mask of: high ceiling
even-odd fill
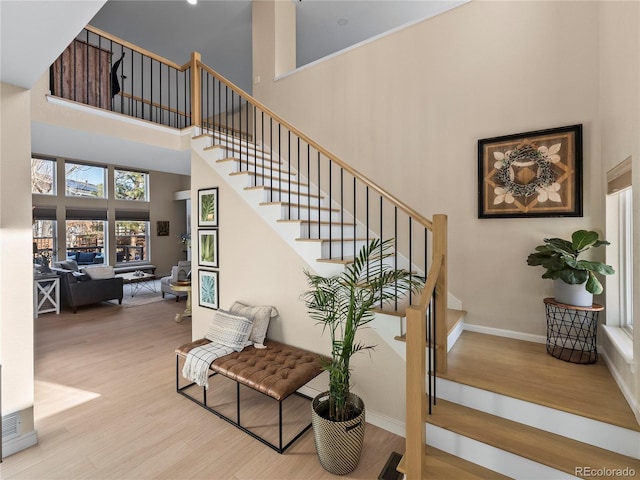
[[[0,81],[28,89],[32,87],[75,36],[87,23],[180,64],[186,63],[192,51],[201,53],[203,61],[246,91],[252,92],[252,57],[251,0],[200,0],[194,7],[183,0],[108,0],[0,0]],[[470,0],[304,0],[295,2],[297,19],[297,62],[300,66],[373,37],[453,8]],[[32,150],[39,153],[98,162],[117,158],[119,164],[179,173],[189,173],[189,154],[123,142],[113,142],[99,136],[51,125],[33,124],[32,129]],[[145,159],[154,160],[152,168],[141,164]],[[101,157],[97,159],[95,146],[99,144]]]
[[[94,26],[133,43],[179,64],[186,63],[192,51],[200,52],[203,62],[251,93],[252,77],[252,13],[251,0],[231,0],[223,1],[201,0],[195,5],[188,4],[185,0],[175,1],[141,0],[117,1],[109,0],[90,22]],[[445,11],[465,2],[445,0],[368,0],[305,0],[295,2],[297,22],[297,65],[303,65],[382,33]]]

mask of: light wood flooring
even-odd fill
[[[308,431],[282,456],[175,392],[175,347],[191,340],[191,323],[188,319],[177,325],[174,315],[184,309],[185,303],[168,299],[147,305],[127,308],[105,304],[79,310],[78,314],[67,313],[41,315],[35,322],[35,418],[39,441],[38,445],[6,458],[0,466],[0,475],[3,480],[96,479],[185,479],[230,480],[251,479],[306,480],[336,478],[323,470],[316,456],[312,432]],[[404,453],[404,439],[368,424],[366,430],[363,456],[356,470],[343,478],[356,479],[376,479],[392,451]],[[242,418],[258,429],[277,425],[277,408],[270,399],[260,402],[248,394],[247,401],[265,408]],[[295,414],[303,408],[287,399],[283,408]],[[223,396],[217,401],[226,409],[228,400]]]
[[[465,331],[450,351],[448,357],[448,371],[440,377],[457,382],[597,420],[638,431],[640,427],[632,411],[601,357],[597,363],[584,365],[565,362],[549,355],[544,344],[535,343]]]

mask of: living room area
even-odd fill
[[[187,297],[187,292],[174,290],[170,284],[178,280],[178,273],[183,281],[189,274],[190,241],[189,237],[190,195],[190,177],[186,175],[125,167],[85,160],[80,161],[38,153],[33,155],[31,162],[33,256],[35,289],[39,294],[35,300],[35,314],[60,311],[60,307],[74,311],[106,301],[127,306],[145,304],[162,300],[168,292],[171,298]]]

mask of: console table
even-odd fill
[[[34,318],[37,318],[39,314],[53,312],[60,314],[60,291],[59,276],[55,274],[34,275]]]
[[[547,331],[546,349],[548,353],[557,358],[574,363],[587,364],[597,362],[598,358],[596,342],[598,313],[605,309],[602,305],[594,304],[590,307],[575,306],[559,303],[553,298],[544,298],[546,311]]]

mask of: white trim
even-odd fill
[[[455,382],[439,378],[437,382],[438,396],[448,401],[537,429],[555,434],[604,449],[635,458],[640,458],[640,454],[637,447],[640,443],[640,432],[567,412]]]
[[[2,443],[2,449],[3,459],[18,452],[33,446],[37,445],[38,441],[36,429],[29,432]]]
[[[366,422],[375,426],[404,438],[406,429],[405,426],[405,422],[387,416],[368,409],[366,411]],[[303,386],[297,391],[312,398],[313,398],[323,392],[307,386]]]
[[[70,100],[46,94],[46,98],[48,103],[80,111],[86,113],[103,117],[122,122],[153,129],[164,133],[179,136],[192,135],[192,127],[187,127],[183,129],[179,129],[166,126],[133,117],[123,114],[90,106]]]
[[[623,328],[605,325],[602,325],[602,329],[618,352],[623,358],[627,364],[634,365],[633,350],[633,340]]]
[[[546,336],[525,333],[508,330],[465,323],[463,328],[468,331],[469,331],[510,338],[538,343],[546,344]]]
[[[427,427],[427,444],[446,452],[481,466],[490,470],[498,472],[509,477],[521,480],[530,480],[551,479],[555,480],[576,479],[577,477],[494,447],[430,424]]]
[[[601,349],[600,355],[602,356],[610,372],[635,416],[639,424],[640,422],[640,403],[637,402],[633,393],[626,384],[623,377],[620,373],[615,364],[604,349]],[[635,363],[631,363],[631,372],[635,373]]]

